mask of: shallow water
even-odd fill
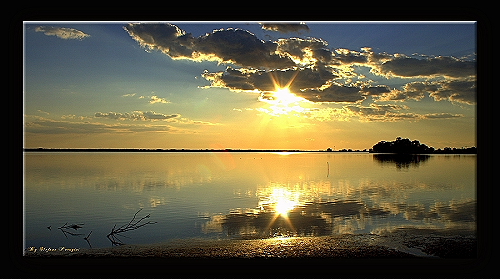
[[[201,238],[262,238],[290,236],[310,236],[371,233],[378,234],[405,229],[423,229],[431,231],[457,230],[474,232],[476,224],[475,169],[476,155],[439,155],[398,157],[365,153],[238,153],[234,152],[196,153],[25,153],[25,247],[67,247],[71,248],[108,247],[114,245],[107,236],[112,230],[128,224],[137,211],[136,222],[147,215],[137,226],[149,221],[156,222],[116,235],[116,243],[137,244],[155,243],[176,239]]]

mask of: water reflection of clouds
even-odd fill
[[[363,200],[359,195],[357,199],[350,199],[324,200],[322,194],[328,193],[327,189],[312,187],[313,191],[307,194],[307,188],[297,184],[285,185],[280,188],[277,183],[272,183],[266,188],[262,188],[257,191],[259,202],[257,208],[249,209],[235,209],[226,214],[218,214],[214,216],[203,226],[203,232],[222,232],[232,237],[243,238],[264,238],[280,236],[314,236],[363,232],[371,233],[396,229],[402,227],[426,228],[430,227],[440,229],[454,227],[475,231],[475,210],[476,202],[472,200],[451,201],[447,203],[439,202],[429,205],[418,203],[410,203],[403,200],[387,201],[380,203],[374,203],[368,200]],[[273,206],[276,200],[272,195],[277,192],[284,192],[293,193],[289,196],[297,205],[285,214],[280,214]],[[319,183],[310,183],[309,185],[326,185]]]
[[[475,231],[475,193],[473,157],[432,156],[422,164],[409,163],[409,167],[403,171],[398,170],[395,162],[388,160],[381,162],[372,159],[373,154],[294,154],[287,156],[272,154],[185,154],[176,153],[168,154],[68,154],[31,156],[27,162],[26,189],[28,217],[46,222],[48,216],[63,216],[69,220],[83,219],[90,214],[107,226],[111,217],[126,219],[139,208],[150,208],[159,222],[157,238],[201,234],[256,238],[292,235],[321,235],[391,231],[403,228],[432,229],[441,230],[453,228]],[[286,215],[276,214],[271,207],[284,200],[284,210],[291,208]],[[40,233],[45,233],[47,227],[43,225]],[[29,235],[36,230],[28,228]]]

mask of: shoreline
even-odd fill
[[[404,152],[400,153],[396,152],[374,152],[369,149],[362,150],[358,149],[354,150],[350,149],[332,150],[311,150],[289,149],[233,149],[229,148],[225,149],[174,149],[176,148],[169,149],[155,148],[151,149],[147,148],[23,148],[23,152],[50,153],[55,153],[59,152],[64,153],[80,153],[84,152],[105,153],[129,152],[132,153],[155,153],[153,152],[162,153],[198,153],[223,152],[246,153],[361,153],[403,155],[433,155],[437,154],[452,155],[477,155],[477,151],[470,151],[462,149],[446,150],[437,150],[432,152],[418,153]]]
[[[220,259],[283,258],[287,259],[298,258],[437,258],[462,258],[473,259],[477,257],[477,241],[474,236],[452,235],[453,236],[399,233],[386,235],[366,234],[348,234],[333,236],[307,237],[292,237],[244,240],[245,239],[223,240],[191,239],[182,239],[153,244],[134,244],[103,248],[90,248],[60,251],[58,248],[53,251],[25,251],[25,257],[44,258],[48,257],[81,258],[199,258]]]

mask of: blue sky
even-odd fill
[[[475,145],[475,70],[476,25],[472,22],[420,23],[312,22],[276,25],[247,22],[171,22],[132,24],[128,22],[25,22],[24,64],[25,147],[114,147],[137,148],[281,148],[324,149],[328,147],[361,149],[368,148],[380,140],[394,140],[396,136],[409,137],[435,147]],[[266,77],[274,76],[285,82],[296,76],[285,91],[277,92]]]

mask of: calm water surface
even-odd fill
[[[107,236],[114,227],[126,226],[139,209],[135,222],[149,214],[139,225],[148,221],[155,222],[116,236],[120,242],[128,244],[142,244],[189,238],[263,238],[281,236],[314,236],[350,233],[383,233],[405,228],[436,230],[457,230],[475,232],[476,214],[475,155],[441,155],[400,157],[363,153],[180,153],[25,153],[25,247],[60,247],[83,248],[109,247],[114,245]],[[69,228],[73,223],[81,227]]]

